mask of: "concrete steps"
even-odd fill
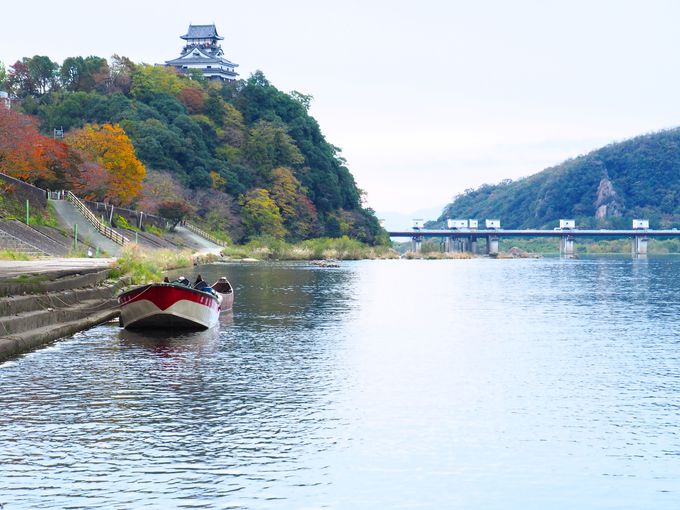
[[[50,273],[33,275],[24,275],[20,277],[0,279],[0,298],[12,295],[12,299],[18,300],[25,295],[43,294],[51,292],[57,292],[101,285],[108,277],[111,269],[94,268],[90,270],[81,270],[77,272],[70,270],[62,271],[54,271]]]
[[[10,336],[45,327],[86,318],[94,313],[113,308],[117,305],[117,301],[113,299],[111,289],[97,289],[102,291],[97,298],[87,299],[68,305],[58,296],[53,296],[38,303],[39,309],[26,311],[13,315],[0,318],[0,336]]]
[[[0,361],[31,351],[40,346],[60,338],[75,334],[76,332],[81,331],[116,318],[119,314],[118,310],[110,309],[92,313],[86,317],[67,322],[56,323],[51,325],[33,329],[16,335],[0,336]]]
[[[70,272],[65,274],[57,272],[46,275],[29,275],[29,282],[25,278],[0,280],[0,312],[0,360],[28,351],[57,338],[68,335],[114,318],[119,314],[117,298],[124,281],[114,283],[105,281],[110,270],[95,270],[84,274]]]
[[[0,298],[0,322],[11,316],[23,313],[50,308],[55,309],[59,309],[78,305],[83,302],[93,299],[101,300],[110,298],[113,292],[112,285],[105,285],[96,287],[68,290],[57,292],[51,292],[39,295],[24,295]]]

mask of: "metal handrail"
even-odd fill
[[[124,246],[130,243],[131,241],[103,223],[87,208],[83,202],[74,195],[71,191],[66,191],[66,197],[68,201],[70,201],[97,230],[98,232],[107,237],[119,245]]]
[[[194,233],[220,246],[225,247],[227,246],[227,243],[206,232],[194,225],[184,221],[183,226]]]

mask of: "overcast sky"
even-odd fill
[[[314,96],[311,113],[319,122],[328,141],[341,148],[359,187],[367,192],[367,203],[381,215],[397,212],[407,215],[423,209],[437,212],[458,193],[469,187],[525,176],[608,143],[680,124],[680,2],[655,0],[623,1],[572,0],[454,1],[346,0],[328,3],[320,0],[212,1],[41,1],[1,3],[0,61],[8,65],[24,56],[46,55],[59,62],[69,56],[122,54],[136,62],[159,63],[178,56],[188,24],[217,24],[226,57],[236,63],[243,78],[260,68],[274,85],[285,91],[297,90]]]

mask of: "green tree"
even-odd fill
[[[115,54],[111,58],[110,72],[111,80],[111,92],[120,92],[126,95],[129,95],[132,82],[132,76],[137,67],[129,58]]]
[[[135,67],[132,76],[131,95],[137,99],[146,102],[153,99],[158,94],[164,94],[175,97],[181,90],[187,86],[188,82],[187,78],[181,77],[174,68],[143,64]]]
[[[279,209],[267,190],[259,188],[251,191],[241,198],[240,203],[242,207],[242,218],[244,226],[246,230],[246,236],[251,238],[255,236],[270,236],[276,238],[283,238],[286,234]]]
[[[205,110],[210,119],[218,126],[223,126],[226,114],[225,104],[224,100],[220,97],[219,93],[216,89],[211,89],[205,102]]]
[[[255,167],[263,178],[268,178],[272,169],[277,166],[292,166],[299,165],[304,162],[304,158],[292,139],[287,133],[283,126],[264,121],[259,121],[249,131],[243,150],[243,155],[247,161]]]
[[[59,71],[60,80],[63,87],[70,91],[78,91],[89,92],[94,90],[97,85],[107,80],[110,74],[109,68],[106,59],[94,56],[89,56],[85,58],[79,56],[66,58],[62,64]]]
[[[57,63],[53,62],[49,57],[36,55],[31,58],[24,60],[32,79],[35,85],[35,89],[38,95],[43,95],[57,86],[57,75],[59,67]]]
[[[29,58],[25,57],[11,66],[7,79],[7,83],[10,89],[19,97],[36,96],[41,96],[45,94],[58,86],[58,72],[59,68],[58,64],[53,62],[46,56],[36,56]]]
[[[6,69],[4,64],[1,60],[0,63],[0,90],[5,90],[6,84],[6,80],[7,76]]]
[[[294,91],[290,92],[289,96],[295,101],[300,104],[304,107],[305,111],[309,111],[313,97],[312,95],[307,95],[294,90]]]

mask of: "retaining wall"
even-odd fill
[[[34,207],[46,208],[47,203],[46,192],[42,189],[20,180],[10,176],[0,173],[0,183],[4,183],[12,186],[14,196],[20,200],[29,200],[29,204]]]

